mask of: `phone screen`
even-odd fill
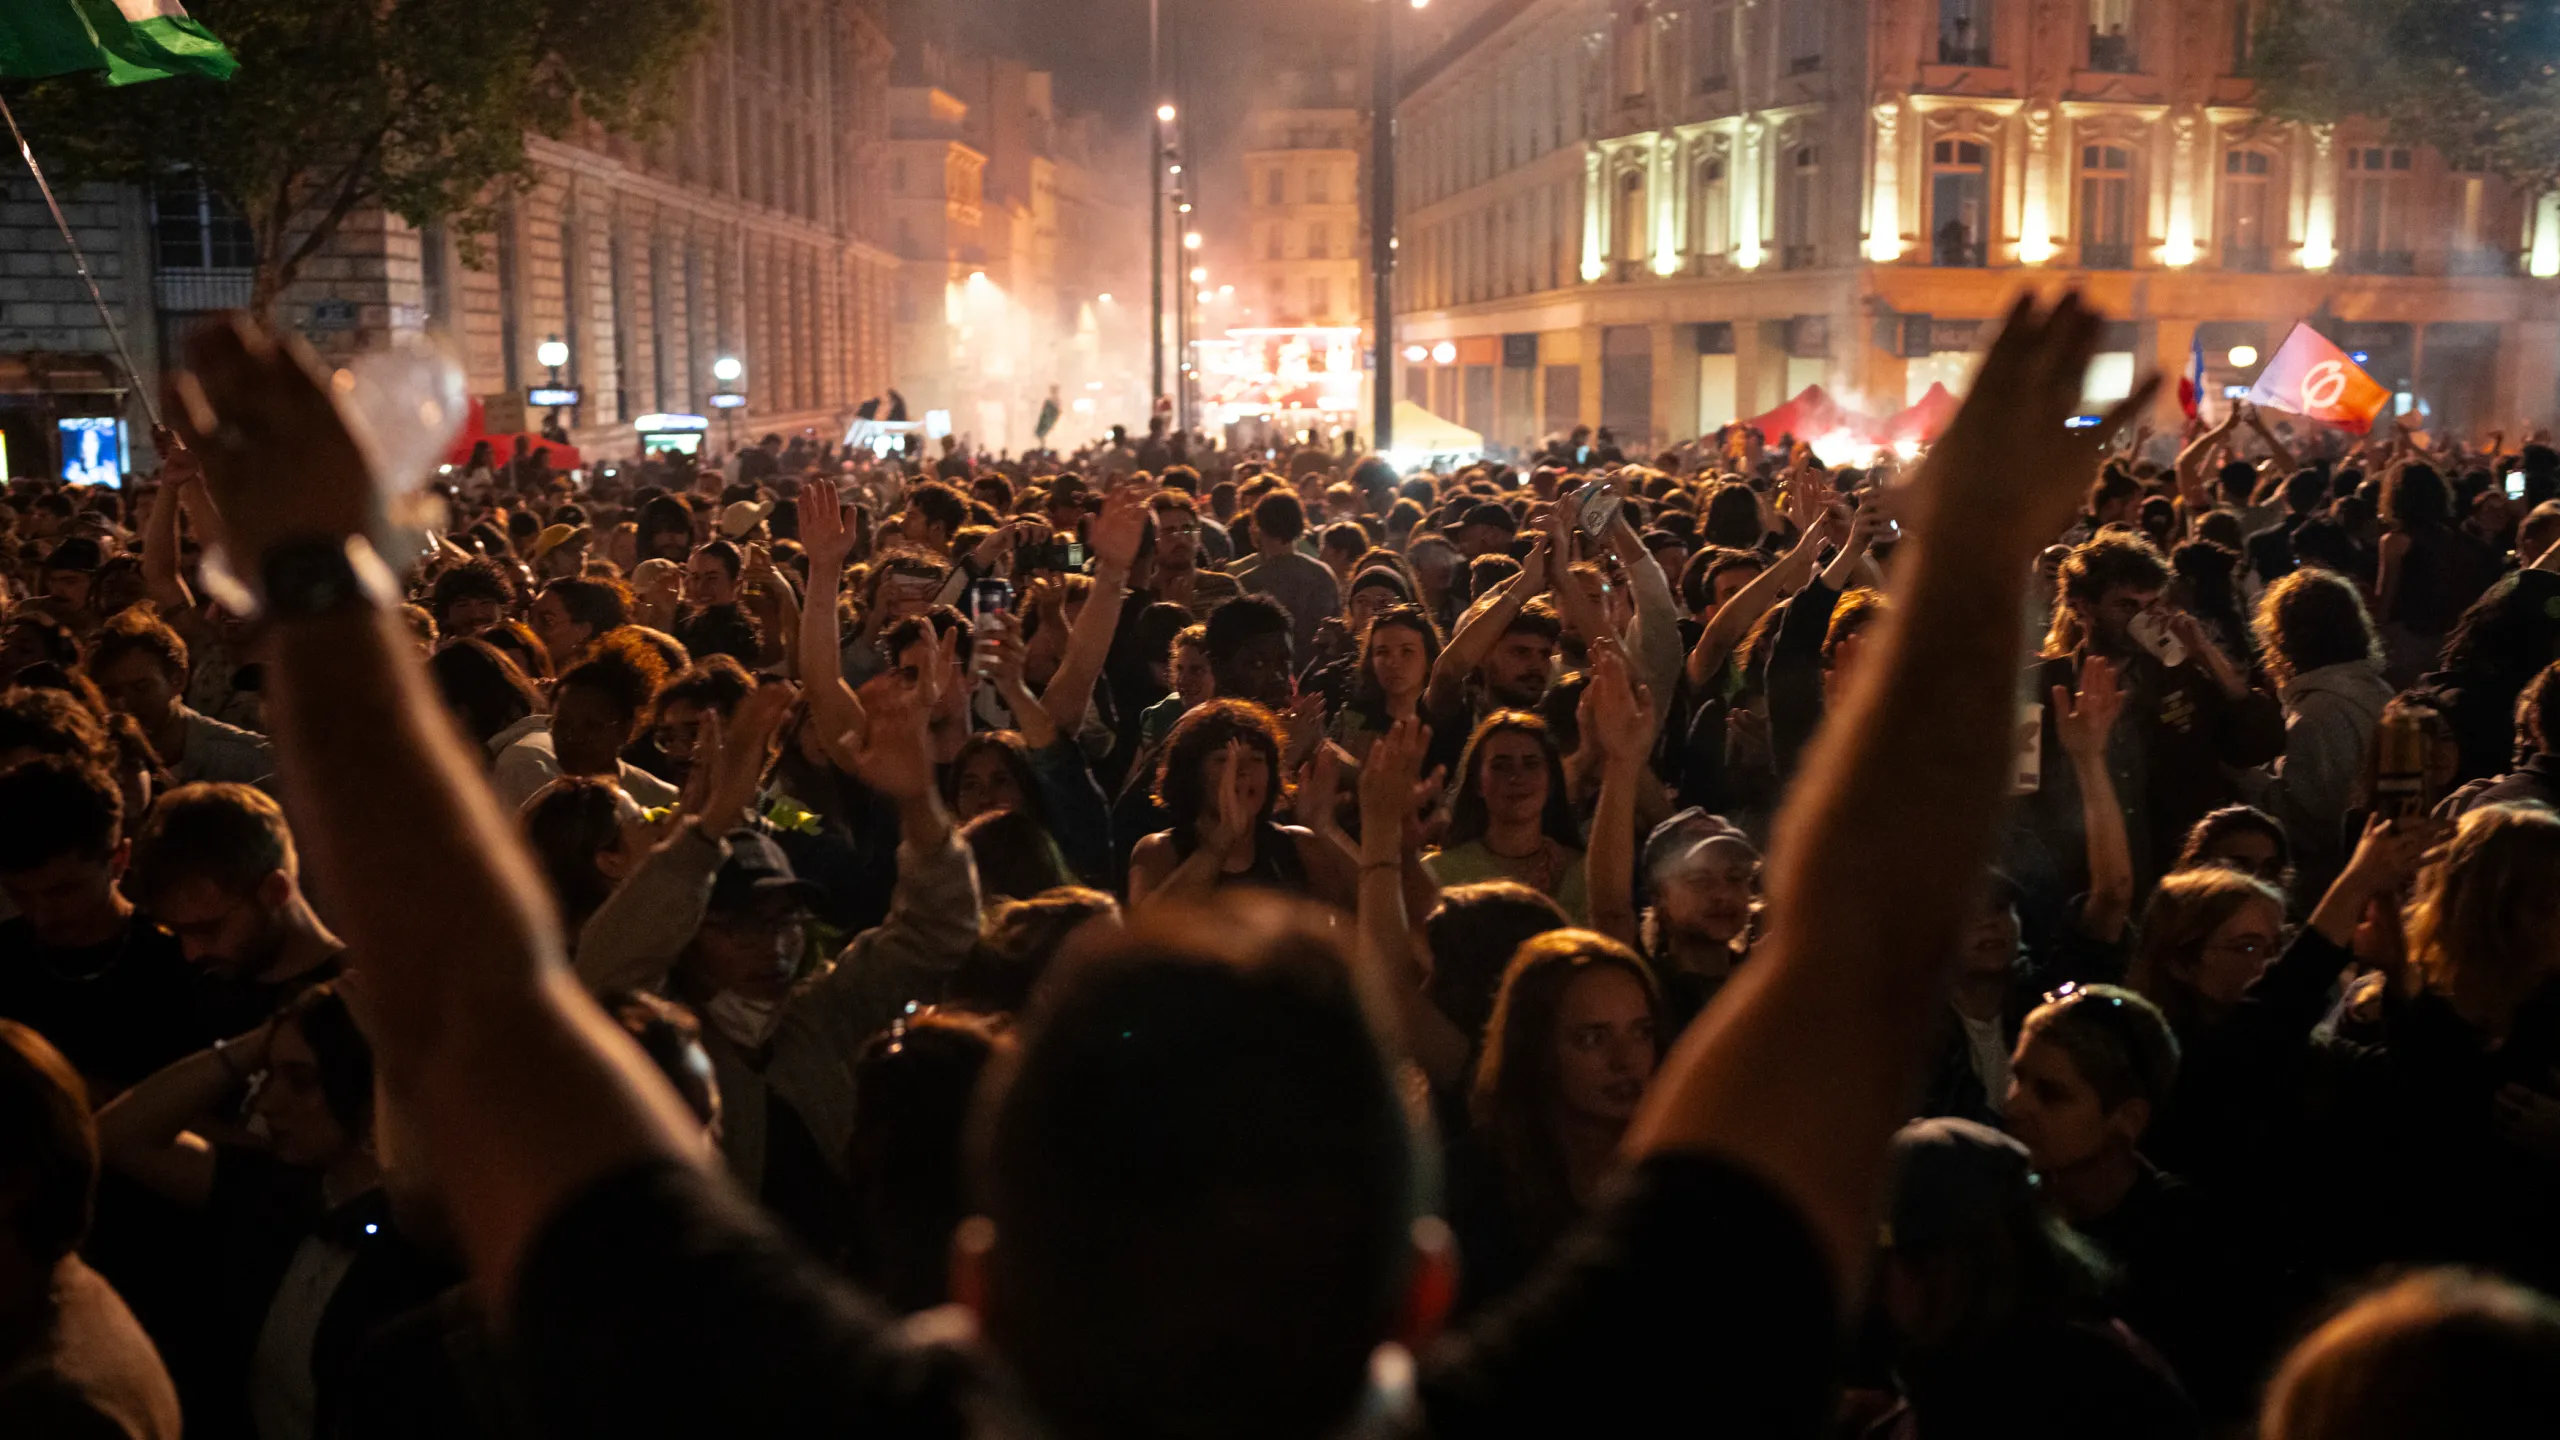
[[[2505,496],[2511,501],[2521,501],[2525,495],[2525,479],[2522,471],[2508,471],[2505,477]]]

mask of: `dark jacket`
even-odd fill
[[[2143,655],[2125,664],[2126,705],[2111,738],[2109,760],[2127,830],[2138,892],[2143,892],[2172,865],[2188,829],[2205,814],[2237,799],[2223,768],[2265,765],[2284,751],[2285,719],[2276,695],[2259,683],[2238,699],[2226,695],[2197,660],[2172,668]],[[2050,693],[2075,686],[2081,657],[2076,654],[2039,661],[2031,672],[2031,691],[2043,708],[2040,787],[2025,809],[2036,838],[2041,881],[2068,891],[2086,874],[2080,788],[2055,726]]]
[[[2419,686],[2436,702],[2454,732],[2461,752],[2455,783],[2505,774],[2516,758],[2514,719],[2516,701],[2534,674],[2560,652],[2560,574],[2530,569],[2517,572],[2493,587],[2466,613],[2459,631],[2464,638],[2448,645],[2443,668],[2425,677]],[[2484,634],[2501,637],[2501,645],[2482,644]]]

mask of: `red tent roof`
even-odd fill
[[[1818,384],[1808,386],[1794,397],[1769,412],[1745,422],[1773,442],[1785,434],[1805,441],[1849,426],[1858,419],[1845,410]]]
[[[517,433],[492,433],[485,430],[485,410],[482,400],[475,398],[470,401],[465,424],[446,452],[444,463],[459,467],[468,463],[475,443],[484,440],[490,443],[494,459],[503,466],[511,457]],[[553,469],[561,473],[583,466],[581,451],[576,447],[546,440],[539,434],[522,434],[532,447],[545,453]]]
[[[1933,383],[1920,400],[1882,425],[1882,439],[1886,444],[1907,441],[1932,442],[1942,433],[1957,412],[1960,402],[1940,383]]]

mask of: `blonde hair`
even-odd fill
[[[2540,804],[2497,804],[2464,813],[2454,836],[2422,871],[2405,920],[2411,972],[2427,989],[2505,1014],[2539,982],[2552,957],[2548,953],[2551,909],[2560,901],[2560,815]]]

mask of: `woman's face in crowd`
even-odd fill
[[[329,1108],[321,1083],[317,1059],[297,1024],[280,1024],[274,1029],[269,1046],[269,1074],[258,1092],[253,1110],[263,1121],[276,1156],[287,1164],[314,1168],[330,1165],[345,1156],[358,1142]]]
[[[1248,744],[1241,748],[1240,763],[1244,766],[1236,789],[1242,814],[1231,818],[1240,823],[1249,823],[1261,814],[1262,806],[1271,792],[1271,761],[1257,748]],[[1204,821],[1218,804],[1229,760],[1228,750],[1222,746],[1203,760],[1201,769],[1202,793],[1204,797]]]
[[[708,714],[706,707],[689,700],[672,700],[661,707],[651,733],[651,740],[660,753],[673,761],[680,774],[689,769]]]
[[[1198,705],[1211,698],[1213,691],[1213,678],[1206,649],[1188,644],[1175,647],[1173,654],[1171,684],[1186,708]]]
[[[1726,945],[1742,935],[1748,926],[1759,870],[1758,856],[1746,846],[1734,841],[1717,841],[1695,847],[1681,861],[1659,877],[1656,894],[1660,920],[1671,933]]]
[[[737,580],[716,554],[697,552],[686,561],[684,584],[685,598],[689,603],[700,606],[716,606],[736,603]]]
[[[2262,900],[2253,900],[2244,904],[2208,935],[2191,958],[2181,965],[2182,977],[2208,1000],[2218,1006],[2236,1006],[2248,985],[2254,981],[2282,944],[2283,917],[2278,907]]]
[[[2122,1142],[2120,1126],[2066,1050],[2039,1034],[2023,1038],[2014,1056],[2004,1110],[2004,1127],[2029,1149],[2034,1166],[2045,1174],[2065,1171],[2104,1156],[2111,1147]]]
[[[1630,1120],[1653,1073],[1657,1057],[1652,1014],[1645,991],[1635,979],[1616,965],[1597,965],[1583,971],[1565,989],[1558,1008],[1554,1041],[1559,1104],[1566,1115],[1576,1119],[1622,1125]]]
[[[2274,838],[2257,830],[2233,830],[2221,836],[2199,854],[2199,864],[2222,866],[2279,886],[2286,882],[2286,867]]]
[[[1389,696],[1406,696],[1420,693],[1428,679],[1426,648],[1422,637],[1406,624],[1378,628],[1372,633],[1369,650],[1372,672],[1381,690]]]
[[[1543,748],[1532,735],[1508,729],[1489,737],[1480,747],[1478,758],[1480,788],[1490,816],[1497,821],[1535,822],[1546,805],[1550,781]]]
[[[960,765],[956,781],[956,818],[964,823],[982,814],[1001,809],[1021,809],[1026,801],[1013,773],[999,752],[990,747],[983,747],[968,756]]]
[[[563,775],[618,775],[619,753],[630,742],[633,717],[618,710],[610,699],[591,686],[576,683],[557,689],[550,725],[556,759]]]
[[[1736,564],[1716,573],[1711,582],[1712,608],[1721,608],[1751,583],[1760,573],[1760,567]]]
[[[806,914],[796,899],[786,893],[761,896],[739,910],[714,912],[705,916],[686,966],[712,995],[732,990],[751,1000],[778,1000],[786,990],[804,950]]]

